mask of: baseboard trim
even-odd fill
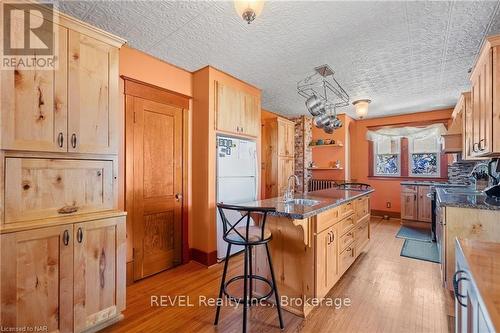
[[[194,248],[190,248],[190,255],[191,259],[202,264],[206,266],[210,266],[216,264],[217,262],[217,251],[213,251],[208,253]]]
[[[376,210],[371,210],[371,215],[373,216],[377,216],[382,217],[386,215],[390,217],[391,218],[397,218],[397,219],[401,218],[401,213],[399,212],[390,211]]]
[[[128,286],[134,283],[134,278],[133,274],[134,270],[134,262],[132,261],[126,263],[126,286]]]

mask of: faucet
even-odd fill
[[[297,187],[298,186],[300,185],[300,181],[297,175],[293,174],[289,176],[287,180],[287,188],[284,194],[283,200],[285,201],[283,202],[288,202],[292,200],[293,200],[294,189],[293,186],[290,185],[290,179],[296,178],[295,179],[294,183]]]
[[[479,168],[484,167],[488,168],[488,164],[486,163],[479,163],[475,165],[471,171],[468,176],[469,180],[472,181],[471,187],[475,190],[477,189],[477,182],[476,173]]]

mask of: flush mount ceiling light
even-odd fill
[[[249,24],[258,16],[261,14],[264,5],[264,1],[257,0],[243,1],[235,0],[235,8],[238,14]]]
[[[355,107],[356,111],[356,114],[359,119],[363,119],[367,115],[368,111],[368,107],[371,102],[371,100],[367,99],[359,99],[361,100],[357,100],[352,103]]]

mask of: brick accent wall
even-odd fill
[[[307,192],[308,183],[312,176],[310,171],[307,169],[312,161],[312,152],[309,144],[312,139],[312,118],[304,116],[290,119],[295,122],[295,174],[300,178],[300,186],[296,187],[296,192],[303,193]]]

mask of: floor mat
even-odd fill
[[[436,263],[440,263],[440,258],[438,248],[436,242],[426,242],[406,239],[403,245],[401,252],[401,256],[410,258],[432,262]]]
[[[407,239],[427,242],[431,242],[431,230],[429,229],[420,228],[402,225],[396,236],[398,238],[402,238]]]

